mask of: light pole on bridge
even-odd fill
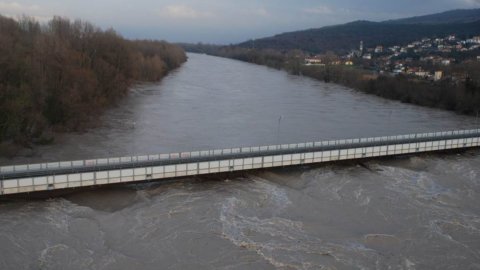
[[[280,138],[280,131],[281,121],[283,117],[284,116],[280,115],[278,120],[277,133],[277,144],[281,143],[279,142]]]

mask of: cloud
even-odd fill
[[[20,13],[35,12],[40,10],[40,7],[37,5],[23,5],[17,2],[6,2],[0,1],[0,12],[9,13],[16,13],[16,14]]]
[[[0,14],[2,15],[16,20],[20,18],[24,15],[28,16],[35,19],[40,22],[46,22],[52,18],[53,16],[43,14],[41,6],[35,5],[24,5],[20,3],[16,2],[8,2],[0,1]]]
[[[463,2],[470,6],[479,6],[480,4],[480,0],[464,0]]]
[[[326,6],[320,6],[316,7],[308,8],[303,9],[303,12],[311,14],[332,14],[333,12],[334,11],[330,8]]]
[[[211,13],[207,12],[201,12],[203,11],[196,10],[189,6],[180,4],[181,5],[171,5],[167,6],[162,9],[161,8],[160,15],[161,15],[176,19],[193,19],[211,17],[212,15]]]
[[[480,5],[480,0],[465,0],[464,2],[470,5]]]
[[[471,8],[480,7],[480,0],[320,0],[241,0],[97,0],[93,1],[77,0],[0,0],[0,14],[14,18],[24,14],[45,21],[56,15],[87,20],[101,27],[113,27],[126,36],[133,38],[158,38],[176,41],[231,43],[284,32],[325,26],[363,19],[376,21],[421,15],[459,8]]]
[[[252,10],[254,11],[252,13],[256,15],[258,15],[264,17],[270,16],[270,14],[267,10],[263,8],[259,8],[259,9]]]

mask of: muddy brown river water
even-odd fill
[[[240,176],[215,179],[189,178],[180,181],[123,186],[76,193],[51,200],[8,201],[0,203],[0,269],[480,269],[480,150],[471,150],[460,154],[431,154],[344,164],[310,166],[251,172]],[[203,55],[189,54],[189,61],[160,83],[136,87],[124,101],[101,117],[101,126],[81,134],[63,135],[55,145],[38,147],[33,153],[0,162],[6,164],[201,150],[216,148],[297,142],[471,128],[476,126],[476,119],[447,112],[408,105],[362,94],[338,85],[324,83],[255,65]]]

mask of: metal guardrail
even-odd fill
[[[186,163],[228,159],[274,155],[330,150],[375,146],[379,146],[430,141],[435,141],[449,139],[480,137],[480,129],[475,129],[471,130],[465,130],[414,134],[353,139],[336,140],[290,144],[250,147],[246,147],[201,151],[138,156],[70,161],[20,165],[0,167],[0,180],[49,175],[63,174],[118,169]]]

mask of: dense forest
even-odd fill
[[[468,23],[478,21],[480,18],[480,9],[460,9],[452,10],[440,13],[406,18],[385,21],[386,23],[409,24],[435,24],[458,23]]]
[[[28,17],[15,20],[0,16],[0,142],[14,142],[18,144],[28,145],[32,142],[45,143],[52,140],[51,131],[63,131],[80,130],[97,117],[102,110],[116,102],[125,95],[132,84],[138,82],[158,81],[171,70],[176,68],[186,61],[186,55],[181,47],[161,41],[137,40],[126,40],[112,29],[104,31],[87,22],[56,17],[44,25]]]
[[[374,47],[378,45],[388,46],[399,45],[405,45],[413,41],[421,39],[425,37],[442,37],[453,34],[460,37],[480,35],[480,17],[477,22],[465,23],[425,24],[408,24],[362,21],[358,21],[345,24],[326,27],[286,33],[264,38],[248,41],[238,44],[239,47],[261,49],[274,49],[286,51],[296,49],[315,54],[330,51],[340,54],[345,54],[349,52],[353,49],[358,49],[361,40],[364,42],[365,47]]]
[[[431,107],[454,111],[462,114],[477,115],[480,111],[480,63],[476,62],[469,62],[454,67],[448,72],[461,72],[466,75],[465,81],[453,81],[449,79],[433,82],[422,80],[413,79],[404,75],[390,76],[391,75],[371,76],[367,71],[344,66],[327,66],[323,67],[313,66],[304,66],[299,69],[298,73],[327,82],[333,82],[348,86],[363,92],[380,96],[386,98],[428,107]]]
[[[233,46],[223,46],[203,45],[196,48],[201,52],[266,66],[278,69],[283,69],[293,74],[311,77],[326,82],[338,83],[366,93],[404,102],[424,106],[445,109],[464,114],[477,115],[480,111],[480,62],[470,61],[448,67],[442,67],[445,75],[462,74],[466,76],[465,80],[455,81],[449,79],[433,82],[411,78],[403,75],[395,76],[385,75],[373,76],[371,71],[358,67],[337,65],[309,66],[304,65],[304,53],[299,50],[294,50],[283,52],[271,49],[249,49]],[[325,54],[326,59],[330,56],[334,58],[335,54]],[[205,47],[209,50],[202,51]]]

